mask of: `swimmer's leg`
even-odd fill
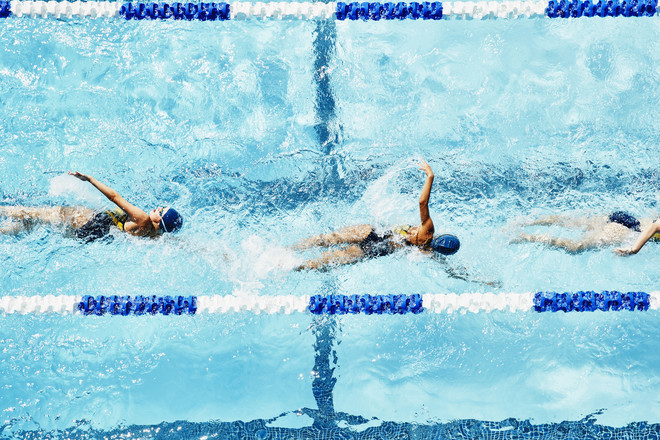
[[[578,253],[599,247],[600,243],[587,236],[577,240],[566,239],[558,237],[551,236],[548,234],[531,234],[523,233],[511,241],[513,243],[520,243],[524,242],[539,243],[564,250],[569,253]]]
[[[345,227],[329,233],[313,236],[301,241],[293,246],[294,249],[306,249],[312,247],[327,247],[340,244],[356,244],[362,242],[374,228],[368,224],[362,224]]]
[[[28,232],[33,228],[34,224],[33,222],[17,221],[8,221],[0,227],[0,234],[6,235],[10,235],[15,236],[23,232]]]
[[[352,245],[344,249],[333,251],[329,251],[322,254],[319,258],[308,261],[296,268],[296,270],[326,270],[333,266],[349,264],[362,260],[365,256],[364,252],[356,245]]]
[[[94,211],[88,208],[76,207],[64,207],[60,206],[52,207],[33,207],[11,206],[0,206],[0,216],[17,220],[23,222],[26,226],[31,227],[35,224],[35,222],[54,225],[66,225],[75,228],[79,228],[89,221],[94,216]]]
[[[545,215],[523,223],[522,226],[559,226],[567,228],[588,228],[592,224],[594,219],[583,217],[575,217],[563,215]]]

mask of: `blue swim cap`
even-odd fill
[[[629,214],[623,211],[618,211],[611,214],[608,218],[609,222],[617,223],[622,225],[629,229],[631,229],[635,231],[640,232],[640,222],[636,218]]]
[[[456,236],[448,234],[443,234],[433,239],[431,243],[431,248],[435,251],[444,255],[453,255],[459,250],[460,246],[460,241]]]
[[[183,220],[179,213],[173,208],[169,207],[162,217],[159,225],[161,229],[165,232],[175,232],[180,229],[183,223]]]

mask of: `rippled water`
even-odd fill
[[[185,215],[186,225],[178,235],[151,242],[117,234],[112,241],[84,245],[46,226],[18,237],[0,236],[1,295],[152,293],[267,295],[331,293],[427,293],[491,291],[492,287],[449,277],[443,264],[412,251],[319,273],[290,271],[312,253],[294,253],[285,247],[307,236],[356,222],[382,226],[415,222],[423,176],[415,161],[423,156],[436,171],[430,211],[437,228],[460,236],[463,248],[448,264],[466,268],[473,279],[499,282],[495,292],[542,290],[656,290],[659,278],[654,259],[658,249],[650,244],[637,257],[618,258],[608,249],[572,255],[530,244],[510,244],[510,222],[519,217],[561,212],[582,215],[625,209],[642,218],[659,214],[659,24],[655,18],[615,19],[366,23],[262,22],[198,23],[10,19],[0,24],[0,204],[31,205],[82,204],[100,209],[108,204],[90,188],[63,175],[72,168],[94,175],[144,210],[169,202]],[[7,436],[80,427],[76,432],[139,433],[138,428],[121,431],[120,426],[186,422],[270,420],[286,412],[281,428],[342,426],[340,414],[434,427],[456,419],[501,420],[511,417],[538,423],[582,420],[591,413],[606,426],[658,420],[659,358],[654,344],[660,334],[656,312],[542,317],[534,314],[389,317],[346,317],[328,325],[305,316],[275,317],[232,315],[210,317],[135,319],[6,316],[1,318],[0,401]]]

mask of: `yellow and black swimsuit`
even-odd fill
[[[129,216],[124,211],[117,207],[116,209],[103,211],[96,214],[84,225],[76,230],[75,233],[76,237],[86,242],[91,242],[108,235],[112,226],[115,226],[124,231],[124,224],[129,220]]]
[[[358,245],[367,258],[372,258],[385,256],[394,252],[398,248],[390,242],[396,235],[400,235],[403,239],[403,243],[408,243],[406,237],[411,225],[403,225],[394,228],[394,229],[386,231],[382,236],[375,233],[373,229],[365,239],[361,242]]]
[[[660,233],[655,233],[654,236],[653,234],[649,240],[649,241],[656,242],[660,242]],[[655,220],[654,223],[659,222],[660,222],[660,218],[659,218]]]

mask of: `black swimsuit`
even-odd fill
[[[373,229],[368,236],[361,242],[358,245],[367,258],[373,258],[385,256],[393,253],[396,249],[391,243],[392,231],[387,231],[383,236],[377,235]]]
[[[85,225],[75,230],[74,235],[79,239],[87,243],[91,242],[109,235],[112,226],[116,226],[123,230],[123,227],[128,217],[122,210],[117,209],[112,211],[104,211],[96,213]]]
[[[75,230],[75,236],[79,239],[87,243],[94,241],[109,234],[111,228],[114,224],[109,214],[106,211],[95,214],[85,225]]]
[[[396,229],[385,231],[384,235],[379,235],[372,229],[366,237],[366,238],[357,244],[367,258],[383,257],[394,253],[400,246],[392,242]],[[405,239],[402,241],[406,244],[411,244]]]

